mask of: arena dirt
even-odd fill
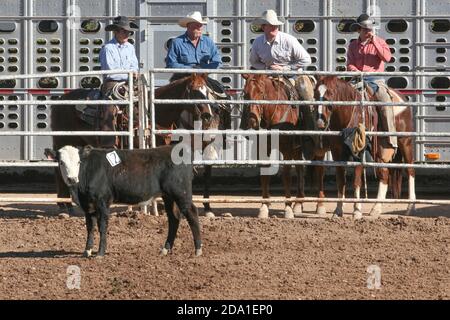
[[[86,234],[83,215],[62,219],[58,217],[55,205],[4,205],[0,209],[0,299],[450,299],[450,293],[450,217],[448,207],[424,206],[417,211],[419,217],[404,217],[393,212],[382,219],[355,221],[348,215],[341,219],[311,217],[288,220],[282,218],[281,206],[273,206],[271,218],[264,220],[255,219],[257,204],[233,209],[237,205],[215,205],[218,218],[211,220],[201,216],[202,232],[204,245],[203,256],[195,258],[192,237],[185,219],[181,223],[174,252],[168,256],[160,256],[159,251],[167,234],[167,220],[164,215],[157,217],[135,213],[123,214],[124,207],[115,208],[117,215],[111,217],[109,228],[109,245],[107,255],[102,259],[82,257]],[[79,266],[81,274],[80,289],[67,289],[67,268],[72,265]],[[374,264],[381,270],[381,288],[368,290],[367,280],[370,275],[366,269]],[[231,213],[233,218],[222,217],[223,213]]]

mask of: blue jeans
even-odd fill
[[[379,80],[383,80],[383,77],[379,76],[365,76],[364,79],[364,83],[368,85],[373,90],[374,94],[378,91],[379,87],[376,83],[375,81]]]

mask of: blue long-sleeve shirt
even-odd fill
[[[194,66],[206,69],[216,69],[222,66],[221,58],[216,45],[209,37],[205,36],[200,37],[197,47],[194,46],[188,37],[186,33],[173,40],[168,52],[166,59],[166,68],[193,68]]]
[[[121,44],[114,38],[106,43],[101,50],[99,57],[101,65],[101,70],[124,70],[137,71],[139,70],[138,61],[136,55],[134,46],[128,42]],[[105,76],[105,80],[109,80],[122,81],[128,80],[128,74],[112,74]]]

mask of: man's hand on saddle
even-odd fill
[[[273,64],[269,66],[269,69],[272,70],[285,70],[285,66],[274,64]]]

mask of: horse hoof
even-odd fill
[[[335,208],[334,215],[338,217],[343,217],[343,210],[341,208],[337,208],[336,210]]]
[[[92,249],[88,249],[90,250],[85,250],[83,254],[84,257],[89,258],[92,256]]]
[[[164,256],[168,255],[169,251],[168,249],[164,248],[162,248],[160,252],[161,255]]]
[[[267,219],[269,216],[269,210],[267,205],[265,204],[263,204],[260,209],[259,211],[258,218],[263,219]]]
[[[195,252],[195,256],[198,257],[202,255],[202,249],[200,248],[201,249],[196,249]]]
[[[303,213],[303,207],[301,203],[295,203],[294,208],[294,216],[297,217],[302,215]]]
[[[211,211],[207,211],[205,214],[205,217],[210,218],[215,218],[215,214]]]
[[[318,206],[316,210],[316,214],[319,215],[326,215],[327,211],[326,213],[326,209],[325,206]]]
[[[356,210],[353,212],[353,216],[354,220],[359,220],[363,218],[363,216],[361,212],[362,211]]]
[[[414,215],[416,213],[415,204],[409,204],[408,206],[405,214],[408,216],[412,214]]]
[[[375,205],[372,209],[370,213],[370,216],[374,218],[379,218],[382,212],[381,209],[381,207],[377,205]]]
[[[285,216],[283,216],[287,219],[292,219],[294,218],[294,214],[292,208],[288,205],[286,205],[285,210]]]

